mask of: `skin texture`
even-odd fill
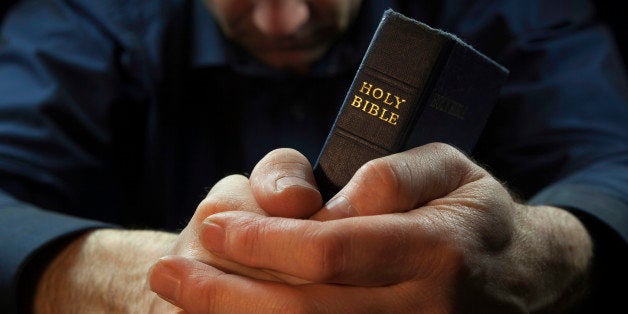
[[[428,313],[522,313],[546,310],[559,302],[566,303],[565,294],[585,276],[591,255],[591,242],[582,225],[570,214],[558,208],[526,206],[515,202],[504,187],[485,171],[452,147],[441,144],[432,144],[373,161],[362,167],[347,186],[337,195],[345,201],[329,203],[308,220],[268,216],[248,207],[246,212],[237,207],[209,216],[200,223],[199,241],[216,257],[273,274],[276,282],[255,279],[255,274],[239,275],[238,271],[201,262],[197,258],[167,257],[156,263],[149,276],[149,284],[155,292],[190,313],[250,312],[267,313],[280,311],[297,312],[335,312],[406,311]],[[293,197],[263,190],[268,184],[252,184],[260,173],[291,172],[300,174],[312,170],[303,162],[287,162],[278,167],[279,156],[300,155],[294,151],[282,150],[270,154],[260,162],[248,185],[243,180],[223,182],[227,190],[259,189],[251,193],[257,198],[264,196],[267,208]],[[311,181],[294,187],[292,193],[300,189],[309,194]],[[176,278],[175,284],[163,278]]]
[[[160,303],[164,312],[172,306],[147,292],[145,277],[152,264],[163,255],[168,254],[177,239],[177,235],[163,232],[102,229],[90,232],[78,238],[65,248],[49,265],[40,280],[34,299],[33,313],[146,313],[152,302]]]

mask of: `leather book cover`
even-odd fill
[[[442,142],[450,144],[468,153],[472,150],[491,112],[500,90],[508,75],[507,70],[451,34],[431,27],[387,9],[372,39],[323,148],[313,169],[318,186],[326,201],[347,183],[359,167],[370,160],[432,142]]]

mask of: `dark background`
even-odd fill
[[[622,20],[628,18],[624,10],[620,9],[620,0],[615,0],[611,1],[605,0],[598,0],[593,1],[598,11],[600,18],[608,23],[611,27],[616,39],[625,64],[628,64],[628,27],[622,27]],[[20,0],[0,0],[0,20],[11,6]]]

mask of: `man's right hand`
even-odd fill
[[[39,282],[33,307],[36,313],[67,312],[116,312],[121,313],[172,312],[178,310],[148,289],[146,282],[146,275],[153,264],[161,258],[165,262],[175,255],[201,261],[214,269],[219,269],[260,279],[298,283],[304,281],[285,275],[276,275],[274,272],[246,267],[216,257],[203,248],[199,241],[200,226],[205,218],[216,213],[233,210],[247,211],[266,216],[265,212],[255,199],[248,179],[240,175],[232,175],[223,179],[216,184],[198,206],[191,220],[179,235],[168,232],[107,229],[91,231],[77,238],[58,254],[46,270]],[[256,175],[265,180],[258,180],[253,184],[262,185],[268,199],[261,199],[267,207],[273,209],[271,215],[284,215],[288,217],[308,217],[322,206],[321,197],[315,187],[314,180],[310,173],[297,170],[310,167],[287,167],[281,163],[307,163],[306,157],[291,153],[287,157],[280,154],[273,158],[266,158],[263,166],[253,172],[257,174],[262,169],[279,169],[271,175]],[[165,283],[170,287],[176,287],[176,282]],[[287,173],[280,169],[297,169]]]
[[[216,213],[235,210],[255,213],[264,216],[270,216],[258,203],[253,193],[248,179],[240,175],[231,175],[219,181],[210,191],[207,196],[199,205],[189,223],[179,235],[174,246],[170,251],[168,255],[176,255],[193,259],[223,270],[259,279],[290,282],[294,283],[303,281],[284,276],[277,277],[273,272],[261,269],[255,269],[243,266],[217,257],[205,249],[199,241],[201,228],[209,228],[202,223],[208,217]],[[277,213],[291,217],[306,217],[310,215],[321,207],[321,197],[317,190],[302,178],[292,177],[287,175],[279,176],[274,179],[256,183],[272,185],[272,191],[277,194],[271,200],[282,204],[271,208]],[[308,198],[312,199],[311,206],[296,206],[301,204],[296,201]]]
[[[173,247],[161,261],[167,262],[178,256],[202,262],[215,271],[223,271],[252,278],[296,284],[304,283],[305,280],[269,270],[247,267],[215,256],[204,248],[199,241],[201,228],[208,228],[202,224],[206,218],[216,213],[235,210],[255,213],[264,216],[273,216],[297,218],[305,218],[310,216],[322,207],[322,198],[316,187],[310,164],[305,157],[296,151],[281,149],[274,151],[261,160],[252,172],[250,181],[242,175],[232,175],[224,178],[214,185],[205,198],[198,206],[192,218],[186,227],[179,235]],[[176,290],[180,283],[170,277],[151,276],[148,284]],[[154,300],[152,309],[159,313],[171,306],[160,300]]]

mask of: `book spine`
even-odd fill
[[[326,201],[343,187],[360,167],[370,160],[432,142],[442,142],[450,144],[470,154],[482,131],[508,74],[507,70],[454,36],[405,17],[389,10],[385,14],[370,44],[314,168],[314,173],[319,189]]]
[[[416,121],[407,139],[403,149],[408,149],[432,142],[443,142],[456,147],[467,154],[471,154],[476,143],[491,113],[499,95],[501,87],[507,78],[507,70],[460,41],[455,40],[443,67],[420,116]]]
[[[388,11],[384,16],[372,40],[344,101],[336,120],[314,167],[314,173],[319,189],[326,200],[332,196],[349,181],[358,168],[370,160],[391,154],[398,151],[405,146],[406,139],[416,119],[419,115],[435,81],[435,73],[441,72],[437,67],[442,67],[444,51],[448,50],[450,40],[438,33],[419,28],[396,13]]]

